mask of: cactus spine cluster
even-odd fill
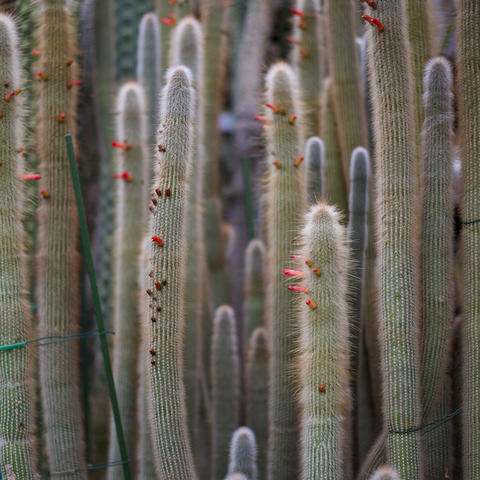
[[[40,337],[76,334],[79,330],[79,276],[77,247],[79,238],[77,214],[64,137],[68,133],[76,136],[76,112],[79,72],[75,57],[74,32],[70,4],[65,0],[42,0],[38,2],[39,8],[38,34],[40,57],[34,68],[43,74],[36,91],[38,124],[36,133],[40,180],[40,188],[45,194],[38,210],[37,293]],[[80,391],[78,381],[78,342],[52,344],[40,350],[40,376],[49,464],[52,473],[80,469],[86,465],[82,415],[80,405]],[[82,471],[70,475],[72,479],[86,479],[86,473]]]
[[[151,275],[148,282],[147,294],[150,298],[149,314],[150,332],[149,345],[145,345],[146,366],[149,370],[150,386],[150,415],[157,474],[173,480],[196,479],[186,420],[186,407],[182,371],[182,337],[184,329],[184,315],[185,307],[183,297],[185,281],[187,252],[185,238],[188,202],[187,185],[192,161],[193,119],[195,115],[195,101],[190,70],[185,67],[174,67],[167,72],[167,82],[162,93],[162,111],[157,141],[163,148],[156,153],[154,166],[155,174],[153,189],[157,204],[153,208],[150,231],[152,237],[151,254]],[[165,442],[166,437],[171,441]]]
[[[17,151],[23,144],[23,126],[21,120],[23,113],[23,104],[21,96],[16,95],[7,102],[3,100],[5,96],[22,87],[22,80],[17,28],[12,18],[0,13],[0,80],[2,87],[0,130],[0,269],[0,346],[9,345],[28,340],[31,318],[26,296],[28,281],[26,269],[26,257],[24,245],[25,234],[22,221],[25,198],[25,187],[20,177],[24,172],[24,161]],[[2,439],[0,449],[0,477],[8,478],[7,466],[18,478],[33,480],[35,472],[33,465],[31,406],[31,390],[28,383],[32,373],[28,348],[17,348],[0,352],[0,403],[1,407],[0,438]]]

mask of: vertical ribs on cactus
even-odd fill
[[[302,478],[309,480],[320,478],[340,479],[345,477],[345,471],[350,471],[349,463],[350,459],[345,458],[345,442],[348,441],[345,418],[350,414],[349,377],[349,362],[347,281],[350,270],[350,261],[345,227],[340,224],[340,215],[333,207],[323,203],[319,203],[310,209],[306,216],[306,224],[302,232],[302,255],[310,259],[313,265],[323,271],[320,277],[304,263],[303,268],[305,276],[304,284],[309,290],[309,300],[300,299],[298,305],[300,324],[300,341],[301,359],[296,368],[300,376],[300,397],[302,409],[301,419],[302,437]]]
[[[244,426],[237,429],[232,436],[230,447],[230,461],[228,471],[229,475],[233,475],[235,473],[244,473],[249,480],[258,480],[257,457],[257,446],[254,432],[249,428]]]
[[[31,321],[25,286],[28,282],[27,267],[27,258],[24,245],[25,231],[22,221],[25,213],[25,184],[20,180],[24,169],[24,160],[17,150],[24,140],[22,119],[24,112],[23,101],[18,97],[11,102],[1,106],[0,130],[2,139],[0,143],[0,294],[0,345],[7,345],[28,340]],[[1,407],[0,438],[0,478],[19,478],[30,480],[36,478],[34,467],[33,435],[31,404],[32,392],[29,383],[32,377],[31,370],[31,356],[29,350],[23,347],[2,352],[0,358],[0,403]],[[0,83],[15,88],[22,84],[20,51],[17,27],[12,18],[0,12]]]
[[[183,298],[186,273],[186,227],[188,204],[188,179],[192,161],[193,119],[195,115],[195,102],[190,69],[180,66],[168,70],[161,100],[161,123],[166,125],[158,135],[156,142],[165,146],[165,152],[156,151],[154,166],[155,175],[153,188],[169,194],[158,197],[158,203],[153,209],[150,224],[150,236],[162,239],[163,245],[152,242],[150,256],[152,273],[147,282],[147,293],[151,299],[148,315],[150,327],[149,345],[145,346],[145,367],[149,370],[150,388],[150,414],[156,469],[160,476],[174,480],[197,479],[187,426],[185,395],[183,381],[183,357],[182,344],[185,306]],[[161,291],[157,291],[155,282],[168,281]],[[151,360],[150,348],[156,352],[156,360]]]

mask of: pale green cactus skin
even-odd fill
[[[387,447],[389,464],[405,479],[422,478],[419,431],[411,431],[420,425],[421,418],[420,395],[421,372],[419,366],[420,355],[419,330],[420,299],[419,266],[420,257],[419,244],[415,231],[419,222],[416,196],[415,181],[413,177],[416,155],[413,102],[413,83],[409,50],[406,5],[395,0],[385,0],[377,3],[376,15],[386,26],[383,31],[371,27],[368,32],[369,74],[371,79],[374,114],[377,192],[376,205],[377,216],[378,284],[380,338],[384,384],[383,389],[383,410],[388,433]],[[378,61],[383,67],[378,69]]]
[[[240,380],[238,343],[233,309],[228,306],[222,306],[217,309],[215,316],[211,352],[212,408],[212,480],[222,480],[228,472],[229,461],[228,457],[230,440],[238,425],[239,419],[240,397]]]
[[[228,471],[229,475],[232,475],[236,473],[242,473],[250,480],[258,480],[257,455],[257,447],[255,435],[251,429],[247,427],[240,427],[234,432],[230,446],[230,461]]]
[[[64,135],[69,133],[76,137],[76,111],[78,86],[67,87],[68,82],[80,80],[76,61],[67,67],[67,61],[75,55],[76,49],[74,43],[76,35],[69,3],[65,0],[40,0],[38,4],[38,48],[42,53],[34,69],[47,74],[47,80],[37,82],[36,105],[38,122],[36,133],[40,180],[38,188],[47,191],[51,198],[43,200],[38,210],[37,263],[37,294],[40,337],[55,335],[69,335],[79,333],[79,297],[80,273],[77,247],[79,238],[78,218],[65,144]],[[84,468],[86,464],[82,412],[80,405],[79,364],[78,342],[66,342],[49,345],[39,351],[41,392],[44,414],[46,443],[51,473],[67,471]],[[69,479],[87,479],[86,471],[69,474]],[[59,121],[60,114],[65,114],[64,122]]]
[[[133,458],[135,450],[135,416],[130,414],[136,409],[136,392],[132,387],[137,381],[137,345],[141,336],[139,330],[142,312],[139,308],[139,302],[131,302],[132,294],[140,295],[139,272],[138,258],[141,252],[141,242],[146,232],[146,220],[148,211],[145,207],[145,201],[150,165],[146,142],[147,127],[146,117],[145,93],[139,83],[129,82],[121,87],[117,101],[118,116],[116,120],[117,137],[132,144],[132,148],[118,153],[116,161],[116,172],[121,173],[127,171],[133,176],[131,181],[117,179],[116,197],[117,211],[117,228],[115,234],[113,304],[113,324],[115,333],[113,356],[113,372],[128,455]],[[121,458],[114,422],[112,418],[110,429],[109,461],[113,462]],[[108,469],[108,478],[112,480],[118,476],[118,469]]]
[[[463,178],[463,195],[461,199],[462,221],[473,222],[479,219],[480,205],[480,183],[478,163],[480,156],[479,124],[480,84],[478,69],[478,59],[480,55],[480,4],[473,0],[460,0],[457,4],[456,26],[458,46],[456,58],[458,85],[459,124]],[[463,472],[464,478],[475,479],[480,477],[480,437],[478,433],[480,414],[480,392],[479,388],[480,356],[480,321],[479,304],[480,280],[478,274],[480,268],[478,247],[480,240],[480,222],[463,224],[461,237],[463,256],[462,286],[463,296],[463,320],[464,324],[463,337],[463,413],[462,436]]]
[[[306,177],[308,200],[309,205],[312,205],[316,203],[323,197],[324,187],[324,179],[325,149],[323,141],[317,137],[310,137],[306,143],[305,152],[306,173]]]
[[[347,282],[350,261],[345,227],[340,224],[340,215],[333,207],[323,203],[319,203],[310,209],[306,216],[306,224],[302,232],[302,242],[301,255],[312,262],[312,267],[308,267],[304,262],[302,267],[305,277],[303,284],[308,290],[307,294],[298,293],[298,306],[300,313],[300,336],[301,360],[297,366],[298,372],[301,377],[301,388],[300,395],[302,410],[301,420],[302,430],[302,479],[311,480],[320,478],[337,479],[347,478],[344,473],[350,470],[350,459],[346,458],[344,445],[346,438],[345,418],[350,410],[351,400],[348,395],[349,379],[349,363]],[[319,275],[313,270],[319,268]]]
[[[283,269],[287,267],[292,247],[291,242],[297,230],[297,220],[306,208],[306,196],[303,184],[303,163],[295,168],[295,162],[303,154],[304,136],[300,121],[292,125],[288,122],[289,117],[300,112],[296,75],[287,64],[279,62],[270,69],[266,78],[266,101],[279,109],[285,108],[285,115],[273,112],[270,108],[266,109],[270,127],[267,133],[268,156],[267,160],[268,176],[266,193],[267,271],[268,278],[266,323],[271,341],[269,411],[269,453],[268,478],[278,480],[294,478],[298,473],[298,418],[299,410],[294,381],[290,372],[297,361],[298,319],[292,305],[292,292],[288,291]]]
[[[9,345],[28,340],[31,324],[31,314],[27,299],[28,284],[27,259],[24,246],[25,234],[23,222],[25,199],[25,185],[20,178],[25,172],[23,159],[16,151],[24,142],[22,118],[25,113],[21,96],[16,95],[8,102],[4,101],[4,96],[19,88],[23,89],[17,27],[12,18],[0,13],[0,79],[1,85],[0,108],[3,115],[0,119],[0,226],[0,345]],[[19,478],[30,480],[35,479],[31,404],[32,392],[30,386],[32,367],[29,348],[21,347],[0,352],[0,397],[1,411],[0,434],[0,477],[8,478],[8,469]]]
[[[258,473],[260,479],[266,478],[267,462],[268,418],[265,414],[268,410],[268,385],[269,377],[268,364],[270,352],[267,334],[264,328],[257,328],[253,333],[250,339],[247,361],[246,374],[246,409],[247,423],[254,433],[257,441],[257,445],[258,453],[257,457]]]
[[[185,393],[183,382],[183,356],[182,341],[184,329],[184,296],[187,250],[186,236],[188,201],[188,179],[192,161],[193,121],[195,114],[195,100],[190,69],[184,67],[174,67],[167,72],[167,81],[162,94],[162,108],[157,143],[165,147],[165,152],[157,151],[154,166],[155,176],[153,189],[160,191],[150,224],[150,235],[163,241],[162,247],[156,241],[152,241],[150,258],[152,274],[147,283],[148,294],[150,298],[149,317],[146,321],[150,324],[149,344],[144,346],[145,350],[146,367],[149,371],[150,401],[149,405],[156,471],[161,477],[176,480],[197,480],[188,432]]]

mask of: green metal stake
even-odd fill
[[[253,240],[255,236],[254,224],[253,213],[253,204],[251,184],[249,157],[242,157],[242,167],[245,195],[246,220],[247,224],[247,232],[249,241]]]
[[[74,151],[72,137],[70,133],[65,136],[76,201],[78,211],[82,242],[92,293],[95,315],[99,332],[105,331],[105,327],[101,307],[100,299],[98,293],[91,249],[86,218],[82,196],[78,171]],[[106,336],[100,335],[100,343],[105,366],[107,380],[120,451],[125,480],[131,480],[128,455],[127,454],[116,393],[115,388],[111,363]]]

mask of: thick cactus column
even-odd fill
[[[40,336],[75,334],[79,332],[79,297],[80,273],[77,247],[79,238],[78,219],[64,137],[68,132],[75,138],[77,121],[76,116],[77,95],[80,74],[75,59],[75,32],[68,0],[42,0],[38,2],[39,9],[38,31],[40,58],[34,69],[41,73],[36,92],[38,121],[36,135],[39,172],[42,176],[39,187],[45,194],[38,211],[37,294]],[[79,365],[78,342],[65,342],[42,347],[39,352],[41,389],[45,422],[46,438],[51,473],[76,470],[85,467],[86,461],[85,456],[83,423],[80,404]],[[86,471],[68,474],[68,479],[87,479]]]
[[[148,359],[147,367],[150,373],[150,415],[157,472],[163,478],[175,480],[196,479],[187,425],[187,417],[184,387],[182,379],[183,367],[182,341],[184,329],[184,296],[185,278],[187,274],[186,226],[188,202],[188,179],[192,161],[193,120],[195,113],[194,95],[190,70],[185,67],[174,67],[167,72],[167,84],[163,91],[161,103],[162,107],[160,130],[156,141],[162,146],[157,152],[154,166],[155,172],[154,189],[156,205],[152,205],[153,216],[149,226],[152,239],[150,260],[152,271],[148,281],[146,294],[150,297],[149,311],[150,343],[145,346],[145,355]]]
[[[480,173],[478,162],[480,155],[480,139],[479,135],[480,113],[480,83],[478,63],[480,56],[480,4],[474,0],[460,0],[457,5],[457,19],[456,26],[458,47],[456,60],[457,68],[460,141],[463,166],[463,197],[461,202],[462,219],[464,223],[461,236],[463,255],[463,270],[462,277],[464,334],[463,339],[464,356],[463,385],[463,446],[463,478],[480,479],[480,438],[479,434],[480,414],[480,392],[479,388],[480,352],[478,346],[480,342],[480,279],[478,273],[480,269],[480,259],[478,248],[480,240]]]
[[[420,449],[420,436],[416,428],[420,426],[421,416],[420,399],[419,298],[419,244],[416,233],[420,227],[419,215],[416,207],[416,192],[413,174],[416,155],[413,103],[413,86],[409,50],[406,5],[396,0],[384,0],[378,2],[375,14],[378,20],[368,31],[369,52],[368,67],[371,80],[374,115],[377,194],[376,202],[379,296],[379,321],[384,381],[383,410],[388,432],[388,461],[403,479],[421,478]]]
[[[228,472],[228,457],[230,440],[239,423],[240,391],[239,360],[237,336],[233,308],[226,306],[222,306],[217,309],[215,317],[211,351],[212,407],[212,480],[222,480]]]
[[[345,419],[350,411],[349,384],[348,310],[347,295],[349,268],[349,255],[347,244],[346,229],[340,223],[340,216],[334,207],[319,203],[311,208],[306,217],[306,225],[302,232],[302,256],[311,268],[304,261],[303,274],[305,278],[306,295],[299,292],[301,361],[297,366],[301,379],[301,389],[300,394],[302,409],[302,479],[311,480],[320,478],[337,479],[345,478],[345,471],[350,471],[347,466],[351,459],[346,458],[344,445],[346,441]]]
[[[247,427],[240,427],[234,432],[230,446],[230,461],[228,470],[230,475],[237,473],[242,473],[246,475],[249,480],[257,480],[258,476],[257,462],[257,448],[255,436],[252,430]]]
[[[269,399],[269,463],[268,478],[278,480],[295,478],[298,472],[297,446],[298,442],[298,407],[295,384],[291,371],[298,359],[297,351],[298,327],[297,315],[293,308],[291,292],[286,289],[285,277],[282,272],[288,263],[300,215],[304,213],[306,202],[306,195],[302,185],[304,164],[302,166],[304,138],[301,126],[300,109],[296,76],[287,64],[280,62],[271,68],[266,78],[269,127],[267,131],[268,153],[268,179],[266,195],[267,271],[269,282],[267,286],[267,305],[269,305],[266,316],[272,351],[270,366],[271,373]],[[289,121],[294,115],[298,115],[298,123]]]
[[[146,213],[145,202],[150,164],[146,144],[147,131],[144,92],[141,86],[133,82],[128,82],[120,90],[117,102],[117,136],[130,146],[119,152],[116,164],[119,177],[125,171],[131,176],[126,179],[118,179],[115,199],[117,207],[117,228],[114,234],[115,241],[114,256],[114,281],[113,324],[115,333],[113,359],[113,371],[128,454],[132,459],[135,449],[135,416],[131,414],[136,408],[136,392],[134,387],[137,382],[137,344],[140,338],[139,331],[142,312],[139,308],[139,302],[135,301],[140,292],[139,273],[139,265],[138,258],[141,252],[141,242],[146,230]],[[110,438],[109,461],[121,459],[114,421],[112,419],[110,427]],[[108,472],[108,479],[118,478],[119,469],[111,468]]]
[[[2,114],[0,121],[0,257],[0,346],[9,345],[28,340],[31,320],[26,294],[28,290],[27,259],[24,249],[25,230],[22,223],[25,199],[24,184],[20,178],[24,173],[23,159],[16,150],[23,145],[23,108],[21,96],[15,95],[6,101],[8,95],[22,86],[21,62],[16,25],[11,17],[0,13],[0,79],[1,89],[0,110]],[[0,422],[0,477],[8,479],[8,467],[17,479],[34,480],[32,429],[30,405],[31,392],[28,384],[31,370],[29,348],[21,347],[0,352],[0,403],[1,407]]]

